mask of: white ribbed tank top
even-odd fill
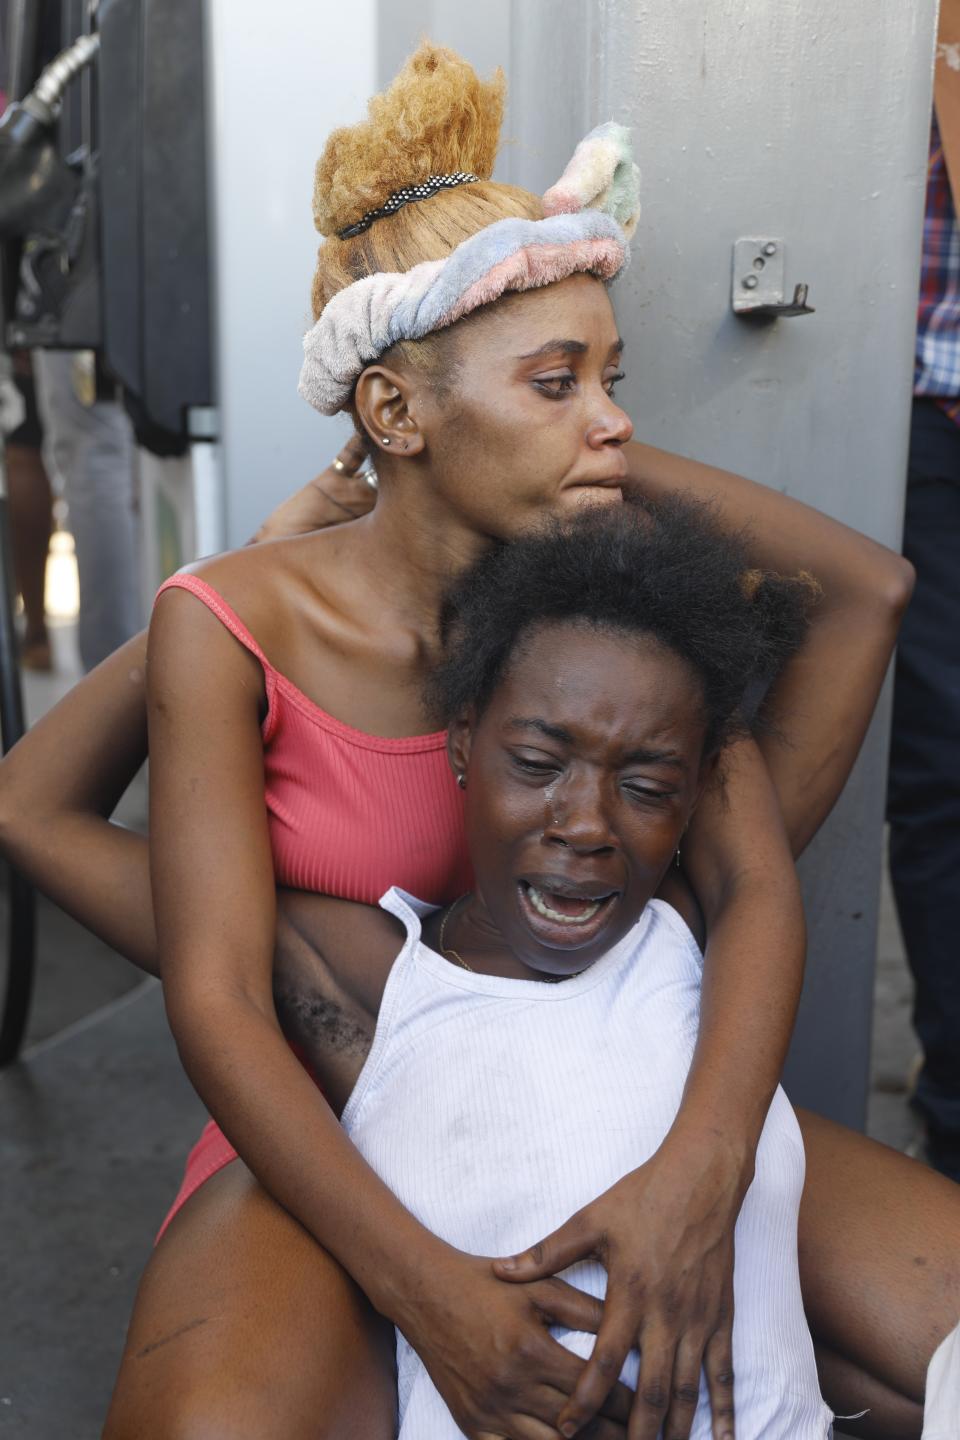
[[[654,899],[636,926],[617,946],[579,976],[557,984],[486,976],[455,967],[420,940],[420,918],[432,908],[391,889],[380,903],[406,925],[408,937],[388,977],[372,1048],[341,1121],[356,1145],[405,1206],[430,1230],[464,1252],[494,1256],[520,1252],[654,1154],[678,1111],[697,1036],[702,960],[692,936],[673,907]],[[797,1219],[804,1174],[803,1142],[791,1106],[778,1088],[760,1139],[755,1172],[736,1227],[734,1358],[737,1440],[822,1440],[831,1434],[832,1415],[819,1393],[813,1349],[801,1302],[797,1256]],[[398,1333],[399,1440],[452,1440],[461,1434],[415,1352]],[[602,1296],[607,1278],[599,1263],[574,1266],[565,1277],[585,1291]],[[709,1404],[703,1380],[691,1440],[710,1440]],[[595,1337],[557,1329],[553,1332],[577,1354],[588,1355]],[[627,1384],[637,1384],[637,1355],[632,1353],[622,1375]]]

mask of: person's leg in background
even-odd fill
[[[34,360],[47,457],[61,479],[69,510],[69,525],[76,547],[80,595],[79,646],[84,669],[91,669],[138,631],[142,624],[135,496],[136,454],[132,426],[122,406],[112,399],[98,398],[92,383],[89,394],[81,394],[84,382],[81,362],[75,352],[35,351]]]
[[[45,588],[46,566],[52,527],[52,492],[41,452],[42,436],[29,361],[25,355],[17,355],[13,379],[23,400],[26,413],[22,423],[6,438],[5,463],[15,587],[23,602],[25,624],[20,650],[21,663],[27,668],[45,670],[51,669],[51,654],[45,614]]]
[[[52,526],[52,497],[49,481],[40,449],[8,442],[5,457],[15,585],[23,603],[25,625],[20,648],[20,663],[29,669],[50,670],[52,662],[44,606],[46,565]]]
[[[918,571],[915,593],[902,626],[896,662],[888,805],[891,877],[908,959],[916,985],[914,1020],[924,1057],[914,1099],[928,1126],[930,1162],[943,1172],[960,1181],[960,427],[930,399],[914,400],[903,551]]]

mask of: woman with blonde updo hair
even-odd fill
[[[442,259],[464,240],[494,222],[511,217],[533,220],[544,218],[542,199],[523,189],[491,181],[498,149],[505,96],[505,80],[500,70],[489,82],[481,81],[468,63],[449,50],[425,44],[417,51],[386,92],[371,99],[367,121],[332,132],[316,166],[313,199],[314,226],[323,237],[311,294],[315,319],[338,291],[361,277],[380,271],[406,271],[422,261]],[[394,192],[421,176],[459,172],[475,173],[480,181],[447,191],[438,205],[407,205],[391,216],[391,226],[372,226],[360,235],[341,240],[337,236]]]
[[[636,175],[624,131],[611,123],[590,133],[545,199],[491,180],[503,108],[503,77],[484,83],[458,55],[425,43],[359,124],[333,133],[318,163],[313,213],[322,236],[300,391],[322,412],[350,411],[359,438],[265,526],[265,543],[207,560],[162,588],[148,639],[133,641],[78,687],[5,761],[0,837],[7,855],[84,923],[163,981],[169,1018],[186,1070],[215,1118],[199,1141],[140,1288],[105,1435],[111,1440],[390,1438],[397,1416],[390,1320],[404,1332],[467,1436],[543,1440],[575,1434],[624,1439],[689,1436],[703,1367],[718,1439],[733,1435],[733,1231],[793,1024],[803,964],[803,926],[792,862],[829,812],[860,746],[910,591],[910,568],[897,556],[778,492],[631,441],[632,424],[613,398],[623,351],[606,285],[623,265],[636,215]],[[738,742],[724,756],[724,792],[709,786],[679,849],[707,926],[701,1033],[679,1116],[655,1157],[522,1256],[490,1263],[449,1249],[422,1228],[363,1162],[278,1029],[270,973],[306,953],[275,886],[374,902],[392,884],[446,907],[472,887],[463,834],[463,796],[423,692],[440,652],[439,613],[445,590],[487,549],[585,505],[620,506],[633,490],[655,500],[678,491],[712,499],[720,523],[749,533],[750,563],[759,571],[812,572],[823,590],[805,644],[772,687],[764,739]],[[807,1181],[799,1227],[802,1281],[826,1398],[839,1410],[871,1409],[869,1434],[918,1434],[925,1364],[956,1318],[960,1205],[948,1182],[842,1128],[806,1115]],[[148,713],[151,765],[151,848],[104,819],[144,754]],[[602,1258],[609,1280],[602,1313],[556,1275],[586,1253]],[[584,1364],[548,1339],[550,1322],[601,1332],[593,1358]],[[624,1353],[639,1344],[642,1360],[636,1400],[611,1387]],[[376,459],[377,505],[362,515],[364,483],[343,490],[368,453]],[[351,1043],[328,1012],[312,1016],[318,1043]]]

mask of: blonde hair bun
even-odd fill
[[[472,172],[483,180],[489,179],[496,157],[504,105],[505,79],[499,68],[488,82],[480,79],[468,62],[449,49],[424,41],[385,91],[369,100],[367,120],[332,132],[316,165],[313,201],[314,225],[323,236],[332,236],[360,219],[366,212],[382,205],[393,192],[433,174]]]

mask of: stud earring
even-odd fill
[[[387,435],[382,438],[382,444],[385,446],[389,446],[391,443],[391,439]]]
[[[459,772],[456,778],[458,786],[464,791],[466,788],[466,776],[464,772]]]

